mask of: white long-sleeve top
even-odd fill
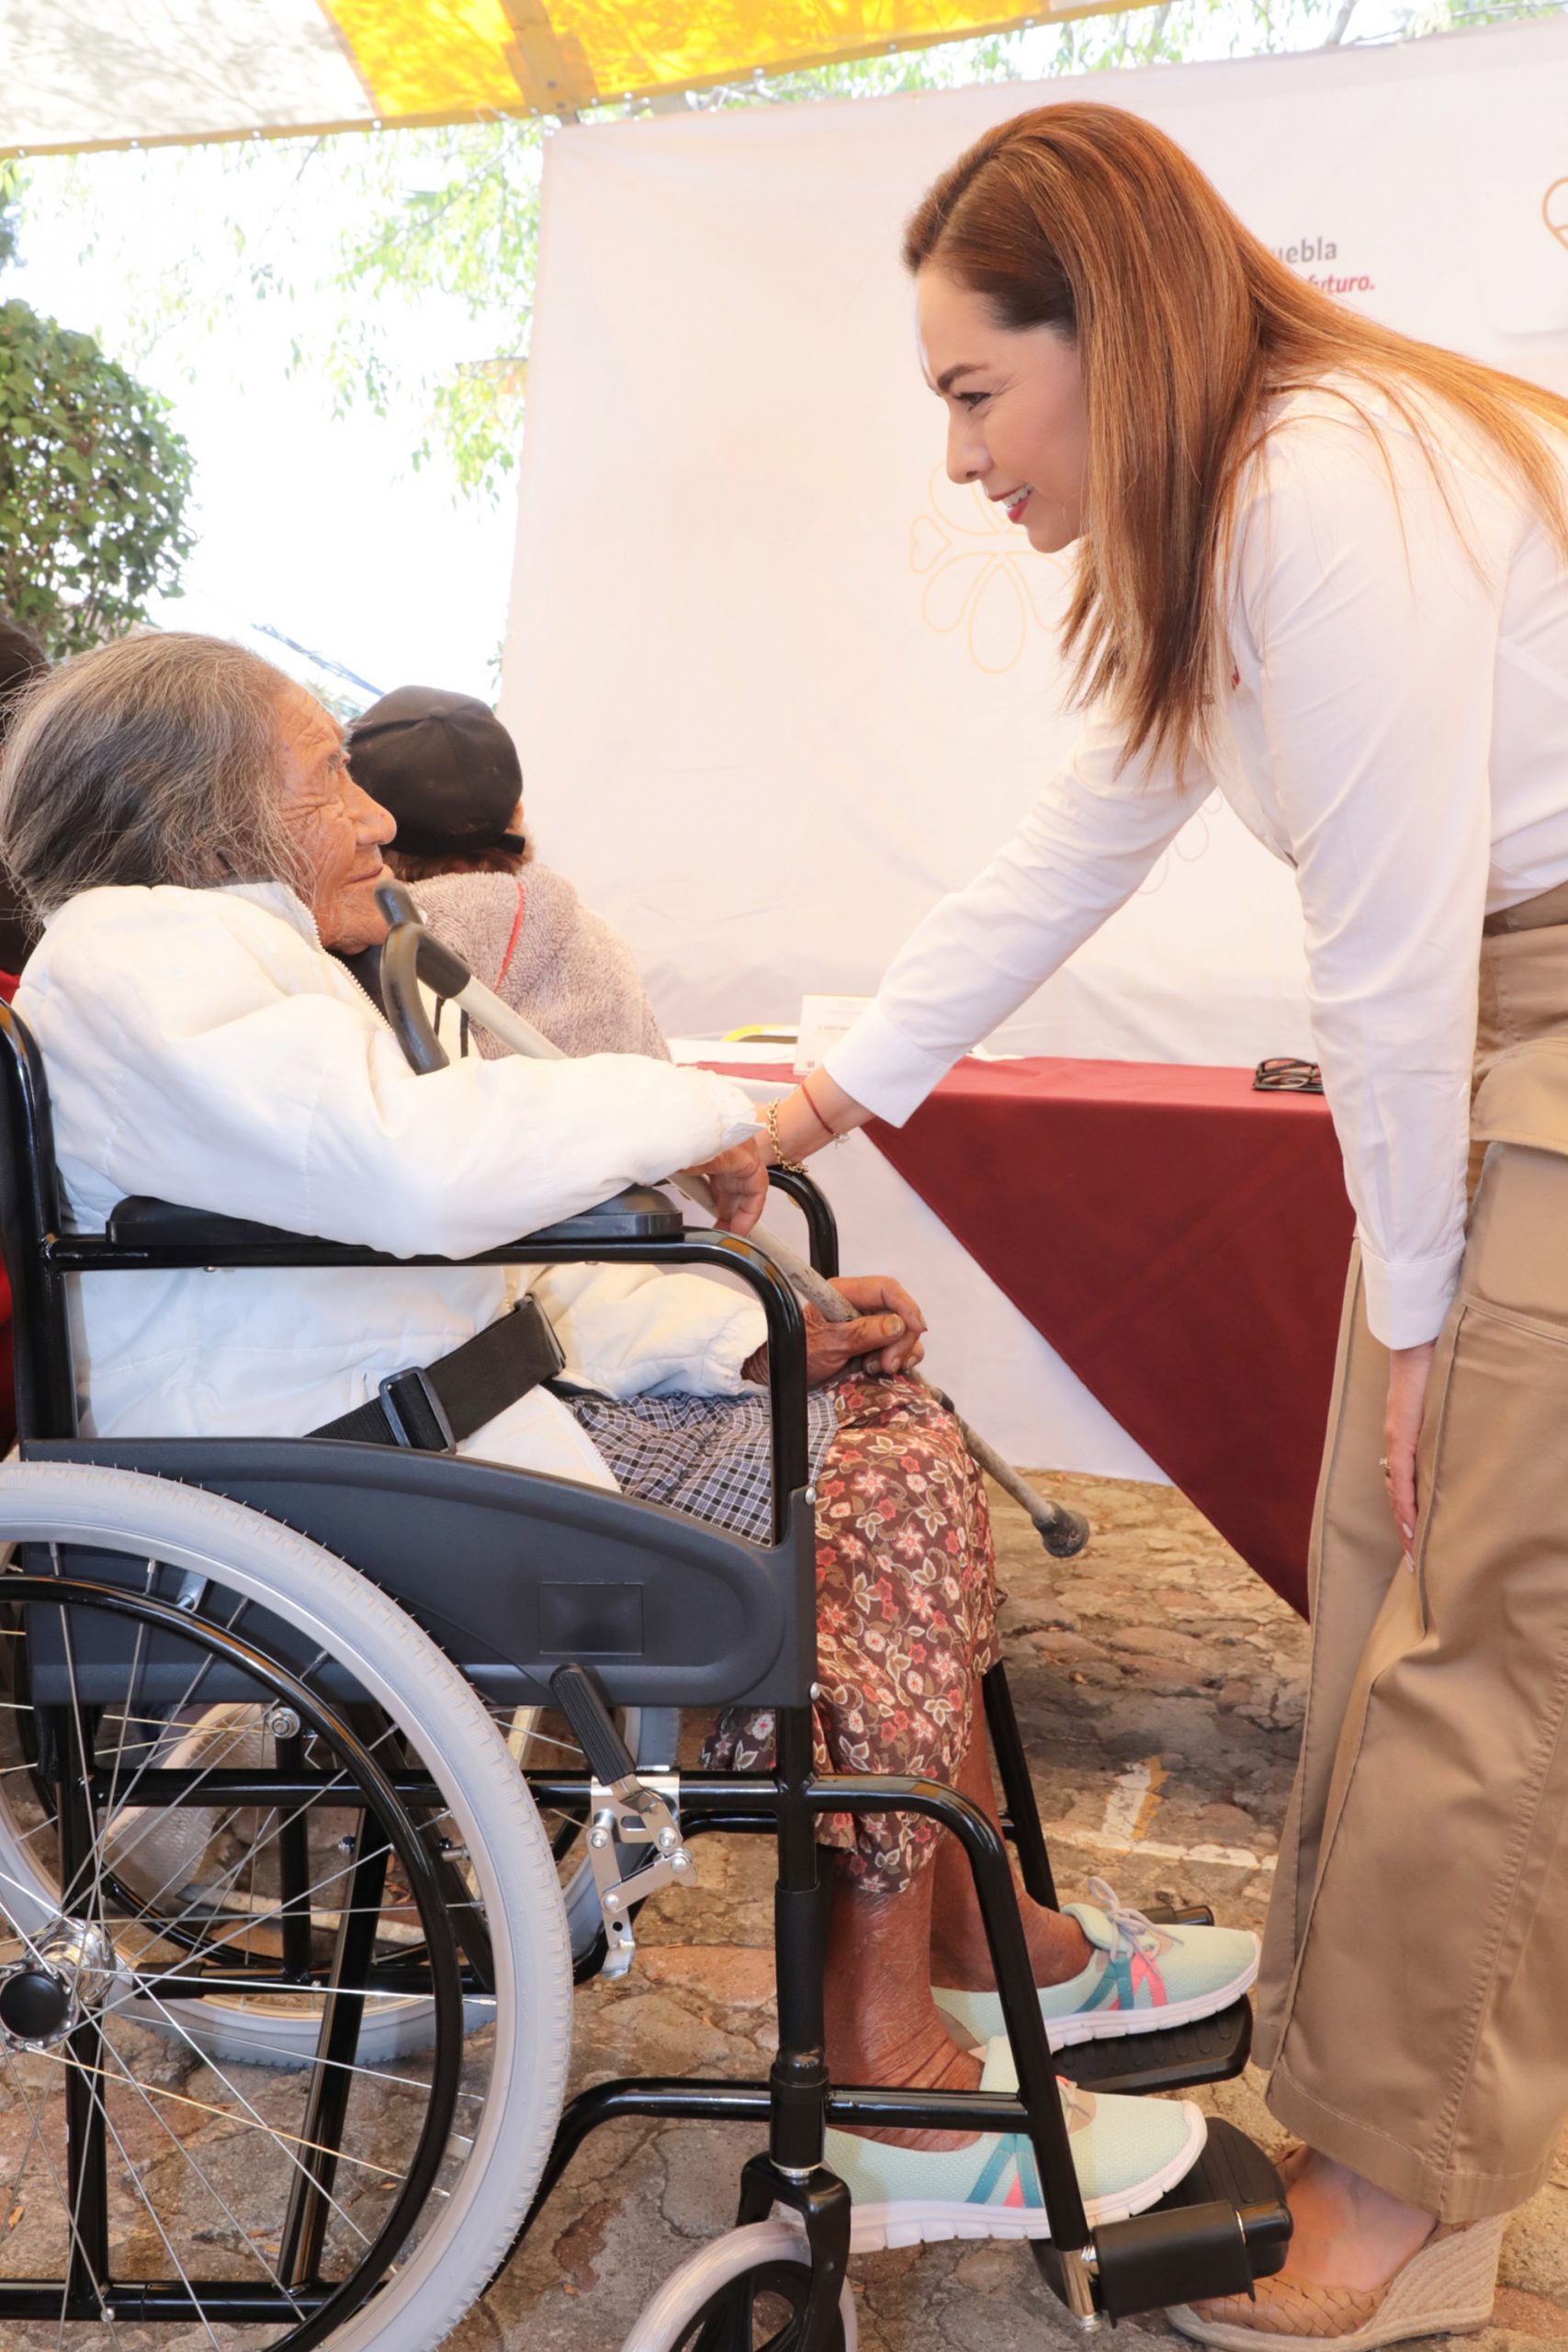
[[[714,1154],[754,1131],[753,1106],[733,1083],[635,1055],[545,1062],[467,1058],[423,1077],[411,1071],[387,1022],[346,970],[321,949],[310,913],[278,884],[203,889],[114,888],[83,893],[52,918],[25,969],[16,1001],[44,1055],[66,1215],[77,1229],[100,1230],[118,1199],[140,1193],[397,1255],[470,1256]],[[766,1335],[761,1306],[695,1274],[616,1265],[529,1269],[409,1266],[385,1270],[134,1272],[83,1276],[71,1304],[85,1431],[99,1435],[304,1434],[371,1397],[386,1374],[434,1361],[482,1329],[531,1286],[553,1320],[573,1379],[617,1396],[665,1388],[735,1395],[746,1360]],[[565,1406],[540,1387],[503,1409],[459,1450],[492,1460],[613,1487],[609,1472]]]
[[[1186,786],[1145,756],[1124,763],[1115,726],[1095,718],[1013,838],[969,887],[940,902],[895,958],[874,1005],[827,1060],[837,1083],[880,1116],[900,1125],[960,1055],[1010,1014],[1134,890],[1201,797],[1217,785],[1258,841],[1294,867],[1305,920],[1311,1021],[1364,1253],[1369,1320],[1388,1346],[1418,1345],[1439,1329],[1462,1257],[1470,1101],[1482,917],[1568,879],[1568,564],[1526,496],[1450,414],[1431,413],[1438,477],[1399,416],[1378,397],[1347,387],[1378,422],[1382,438],[1327,385],[1283,400],[1239,504],[1229,605],[1232,675],[1206,761],[1190,763]]]

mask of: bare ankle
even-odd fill
[[[1291,2166],[1287,2191],[1295,2229],[1288,2266],[1289,2274],[1307,2282],[1364,2291],[1382,2287],[1417,2252],[1437,2226],[1433,2215],[1402,2199],[1318,2151],[1304,2150]]]
[[[1091,1959],[1093,1948],[1076,1921],[1041,1907],[1021,1893],[1018,1900],[1035,1984],[1043,1988],[1065,1983],[1082,1972]],[[931,1982],[943,1990],[995,1991],[995,1973],[984,1931],[976,1920],[972,1932],[943,1935],[933,1929],[931,1951]]]
[[[983,2067],[979,2052],[957,2049],[938,2020],[928,2041],[923,2036],[918,2045],[908,2040],[894,2048],[879,2041],[875,2048],[858,2043],[852,2038],[829,2042],[829,2062],[832,2082],[890,2088],[966,2092],[978,2089]],[[971,2143],[978,2136],[975,2132],[857,2128],[855,2135],[905,2147],[931,2150],[956,2149]]]

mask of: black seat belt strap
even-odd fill
[[[547,1317],[530,1295],[479,1334],[428,1366],[408,1368],[381,1381],[378,1396],[309,1433],[313,1437],[392,1445],[429,1452],[449,1452],[525,1394],[562,1371],[565,1358]]]

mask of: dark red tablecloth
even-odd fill
[[[866,1134],[1097,1397],[1272,1587],[1304,1612],[1306,1555],[1352,1221],[1327,1109],[1321,1097],[1253,1092],[1248,1070],[1040,1057],[961,1064],[902,1131],[873,1122]],[[1032,1460],[1052,1462],[1051,1431],[1042,1430]]]
[[[1307,1545],[1352,1222],[1329,1116],[1321,1097],[1253,1092],[1248,1071],[1170,1065],[1034,1059],[961,1065],[901,1131],[873,1122],[869,1136],[1113,1416],[1276,1590],[1304,1611]],[[1032,1460],[1052,1461],[1050,1431],[1043,1430]]]

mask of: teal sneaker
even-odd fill
[[[1052,2048],[1070,2047],[1091,2040],[1162,2030],[1214,2014],[1239,2000],[1256,1980],[1260,1959],[1260,1940],[1250,1931],[1216,1927],[1156,1925],[1122,1903],[1105,1881],[1090,1879],[1092,1901],[1066,1906],[1066,1915],[1077,1922],[1095,1951],[1084,1970],[1066,1983],[1039,1990],[1040,2004]],[[975,2041],[988,2041],[1006,2032],[1000,2000],[995,1993],[970,1993],[937,1988],[934,1996],[939,2007]]]
[[[825,2164],[847,2184],[852,2197],[851,2250],[858,2253],[944,2239],[1049,2238],[1051,2231],[1031,2143],[1023,2132],[990,2133],[954,2150],[917,2150],[829,2130]],[[1097,2097],[1065,2082],[1059,2084],[1079,2185],[1090,2227],[1145,2211],[1184,2177],[1205,2145],[1206,2118],[1193,2104],[1156,2098]],[[1004,2039],[987,2047],[981,2088],[993,2091],[1016,2091],[1017,2076],[1010,2047]]]

